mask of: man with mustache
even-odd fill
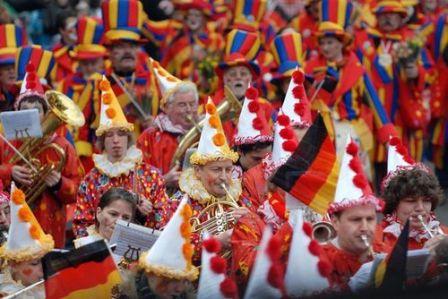
[[[260,68],[255,60],[260,47],[260,38],[257,32],[251,32],[238,29],[234,29],[226,36],[226,52],[222,61],[215,70],[219,79],[219,87],[212,98],[214,104],[218,106],[221,102],[225,100],[224,86],[227,86],[233,93],[238,100],[242,105],[246,91],[250,85],[258,79],[260,74]],[[233,145],[233,140],[236,133],[236,128],[238,119],[233,119],[224,123],[223,126],[229,144]],[[264,113],[265,120],[270,122],[273,109],[270,103],[266,99],[259,98],[261,107],[260,108]]]
[[[361,32],[356,32],[356,45],[362,61],[372,79],[373,84],[386,111],[387,116],[395,126],[406,144],[413,150],[411,154],[416,160],[421,161],[423,145],[423,133],[429,121],[428,111],[425,107],[431,97],[430,89],[428,91],[427,72],[428,62],[422,58],[430,56],[421,54],[426,50],[421,46],[421,52],[410,55],[402,53],[399,49],[404,49],[411,40],[418,44],[418,40],[413,32],[406,23],[407,9],[401,1],[379,1],[374,9],[377,20],[377,27]],[[377,143],[374,160],[379,179],[385,174],[385,146]]]
[[[141,2],[137,0],[107,0],[102,3],[102,9],[103,23],[105,27],[105,43],[108,48],[111,65],[106,71],[107,78],[110,82],[129,121],[135,124],[135,136],[138,136],[151,122],[153,117],[157,115],[159,108],[158,92],[154,78],[150,71],[148,56],[141,50],[141,44],[145,41],[141,39],[141,29],[143,21],[143,11]],[[113,10],[115,13],[108,13]],[[119,9],[125,7],[126,9]]]

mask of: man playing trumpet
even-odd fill
[[[342,291],[347,290],[349,279],[357,272],[361,265],[373,259],[373,253],[389,251],[381,242],[374,242],[377,221],[376,218],[376,212],[381,210],[382,206],[380,200],[373,194],[363,170],[358,154],[359,148],[351,139],[346,146],[342,159],[341,168],[334,201],[330,207],[329,212],[337,237],[323,246],[324,258],[329,261],[333,268],[330,274],[330,283],[333,289]]]
[[[60,169],[52,169],[42,181],[47,186],[43,193],[39,196],[30,204],[34,214],[45,232],[52,235],[55,241],[55,246],[59,248],[64,247],[65,241],[66,209],[66,204],[75,203],[76,193],[83,171],[73,146],[64,138],[51,131],[49,136],[44,136],[42,142],[42,147],[52,144],[56,144],[65,154],[65,162]],[[50,108],[45,98],[43,88],[35,71],[34,66],[30,64],[27,68],[27,73],[22,84],[22,91],[16,100],[15,106],[16,110],[36,109],[39,111],[41,123],[42,123]],[[23,160],[13,164],[11,160],[15,155],[14,151],[2,142],[0,147],[1,159],[0,177],[6,186],[11,183],[11,179],[23,187],[35,187],[36,179],[42,174],[34,172]],[[28,158],[38,159],[42,165],[55,164],[61,163],[61,153],[59,153],[52,147],[48,146],[43,151],[40,147],[36,148],[37,153],[31,153],[31,157]],[[18,149],[22,143],[22,141],[13,141],[13,145]]]
[[[157,115],[152,126],[144,131],[139,137],[137,141],[137,146],[143,151],[143,158],[145,162],[161,170],[163,174],[167,186],[177,188],[180,171],[180,165],[172,165],[173,157],[179,144],[179,142],[192,127],[197,120],[198,102],[198,92],[195,84],[191,82],[182,81],[173,76],[160,66],[157,62],[153,61],[154,70],[159,84],[162,96],[160,105],[163,112]]]
[[[192,242],[195,246],[194,260],[198,262],[200,258],[201,233],[206,230],[218,238],[225,249],[229,247],[233,225],[240,217],[248,213],[252,206],[249,200],[241,197],[242,190],[240,181],[232,178],[233,163],[237,162],[238,154],[229,149],[215,105],[209,100],[206,106],[206,122],[202,131],[197,151],[190,158],[190,163],[194,166],[183,171],[179,180],[179,185],[181,192],[175,193],[173,201],[179,201],[184,195],[188,196],[190,204],[193,210],[193,216],[192,223],[193,227]],[[219,214],[224,211],[223,224],[220,225],[213,221],[211,216]]]
[[[438,204],[443,198],[443,194],[437,178],[426,167],[419,163],[415,163],[409,155],[406,149],[398,138],[392,138],[389,143],[388,156],[388,176],[384,179],[382,197],[385,201],[385,207],[384,211],[385,217],[381,223],[382,235],[378,235],[381,241],[392,246],[395,243],[400,233],[403,226],[409,218],[410,222],[410,230],[408,246],[409,250],[420,249],[424,247],[434,248],[439,242],[447,230],[436,218],[434,211]]]

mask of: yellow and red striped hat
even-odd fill
[[[76,27],[77,35],[77,44],[74,48],[70,53],[73,58],[87,60],[106,56],[107,52],[106,48],[102,45],[104,37],[104,27],[101,22],[102,21],[91,17],[82,17],[78,19]]]
[[[21,27],[11,24],[4,24],[0,26],[0,64],[14,64],[16,56],[17,50],[20,47],[27,44],[27,39],[26,35],[24,31]]]

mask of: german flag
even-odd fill
[[[271,182],[289,193],[294,197],[317,212],[323,215],[327,213],[329,205],[333,201],[337,183],[339,171],[339,165],[334,145],[329,135],[322,117],[319,113],[314,122],[300,142],[296,150],[286,163],[280,167],[271,179]]]
[[[46,255],[42,261],[44,273],[46,294],[46,299],[67,298],[73,299],[80,298],[110,298],[117,290],[117,286],[121,283],[121,279],[118,270],[107,246],[103,240],[101,240],[76,249],[66,253],[53,252]]]
[[[399,291],[403,290],[404,285],[407,279],[406,270],[408,247],[409,225],[409,219],[403,228],[397,241],[391,253],[384,259],[379,264],[374,274],[375,287],[381,290],[388,291]]]

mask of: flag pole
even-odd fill
[[[15,298],[19,295],[31,289],[44,283],[44,280],[41,280],[29,286],[24,288],[13,294],[9,295],[5,297],[2,298],[4,299],[10,299]]]

